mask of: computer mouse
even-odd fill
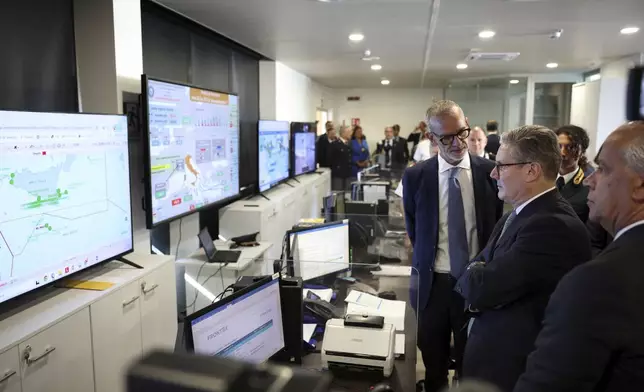
[[[375,385],[370,389],[370,392],[394,392],[394,389],[389,385],[384,383],[380,383]]]
[[[389,300],[396,300],[397,298],[396,293],[392,291],[386,291],[378,293],[378,297]]]

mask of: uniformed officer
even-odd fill
[[[572,206],[579,217],[585,224],[588,219],[589,211],[587,200],[589,191],[588,187],[584,185],[583,180],[589,172],[595,171],[592,167],[585,156],[585,152],[589,144],[589,138],[587,133],[583,128],[572,125],[565,125],[556,130],[562,159],[558,177],[556,183],[558,189],[561,194]]]
[[[352,133],[352,129],[348,127],[341,127],[339,138],[328,146],[328,162],[331,166],[332,182],[332,189],[335,191],[350,191],[352,170],[352,149],[350,144]]]

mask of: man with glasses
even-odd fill
[[[497,181],[499,198],[512,205],[514,209],[500,220],[484,250],[469,264],[456,285],[456,291],[461,293],[473,314],[464,358],[463,377],[491,382],[506,392],[510,392],[525,368],[527,355],[533,350],[536,337],[539,332],[546,305],[559,280],[574,267],[590,259],[590,239],[584,225],[569,204],[556,189],[555,185],[561,161],[557,137],[553,131],[542,126],[527,125],[503,134],[496,158],[496,166],[491,175]]]
[[[404,194],[403,199],[407,232],[413,248],[413,271],[411,281],[410,300],[419,318],[418,335],[418,346],[421,351],[425,368],[424,391],[435,392],[447,386],[451,335],[454,335],[454,353],[457,373],[460,373],[465,340],[465,325],[464,300],[452,289],[468,263],[487,242],[497,221],[502,214],[502,202],[496,197],[497,187],[489,175],[495,164],[487,159],[469,155],[467,145],[470,128],[461,108],[454,101],[438,101],[427,110],[430,141],[438,146],[439,154],[407,169],[403,177]]]

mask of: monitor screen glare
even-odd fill
[[[131,219],[127,121],[125,116],[0,111],[0,237],[0,303],[106,260],[132,251],[132,226]]]
[[[239,194],[239,109],[237,96],[187,86],[148,79],[147,91],[148,103],[150,167],[150,185],[152,225],[171,220]]]

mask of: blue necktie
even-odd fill
[[[458,175],[461,169],[459,167],[455,167],[450,170],[448,193],[448,226],[449,252],[451,275],[457,278],[461,275],[469,261],[469,248],[467,238],[465,222],[463,201],[460,183],[458,179]]]

